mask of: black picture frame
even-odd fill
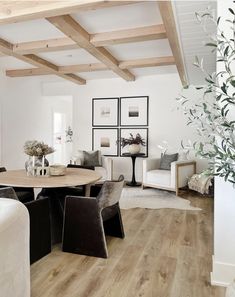
[[[101,155],[114,157],[118,157],[119,155],[119,142],[118,144],[119,134],[120,132],[118,128],[105,128],[99,127],[101,128],[93,128],[92,131],[92,150],[99,150],[101,151]],[[112,136],[112,132],[116,134],[114,138],[112,140],[112,145],[113,149],[115,147],[115,151],[113,150],[113,153],[109,152],[108,154],[108,149],[105,147],[104,146],[102,150],[102,146],[97,145],[97,142],[100,137],[99,138],[99,134],[97,139],[95,138],[99,131],[100,132],[103,131],[104,133],[104,138],[108,138]],[[101,142],[101,139],[98,141]],[[108,139],[104,140],[107,141],[107,140]],[[109,138],[108,142],[110,140]],[[110,141],[109,144],[110,146]],[[108,133],[105,133],[106,132]]]
[[[130,97],[120,97],[120,101],[119,105],[120,111],[119,110],[120,117],[119,121],[120,123],[120,127],[138,127],[142,126],[145,127],[149,125],[149,96],[132,96]],[[124,110],[124,103],[123,105],[124,100],[130,100],[132,99],[137,100],[135,103],[137,103],[137,106],[136,106],[133,108],[137,107],[137,109],[136,111],[130,111],[129,109],[129,122],[126,122],[126,120],[124,114],[126,114],[126,112]],[[143,110],[143,108],[138,107],[138,98],[139,99],[145,99],[145,110]],[[143,116],[145,117],[145,121],[143,123],[140,118],[138,123],[138,120],[133,118],[137,117],[135,118],[139,117],[139,116],[141,112],[142,118]],[[131,118],[130,114],[131,112],[133,116]]]
[[[119,97],[111,97],[107,98],[93,98],[92,101],[92,127],[118,127],[119,125],[119,115],[120,109],[119,104]],[[97,119],[98,115],[95,113],[98,112],[98,109],[96,105],[98,105],[103,102],[104,105],[112,101],[113,104],[111,105],[116,105],[116,110],[115,110],[111,112],[111,110],[107,108],[106,112],[110,112],[108,113],[111,114],[110,119],[111,121],[111,117],[115,114],[115,116],[114,123],[108,123],[108,117],[106,116],[103,117],[103,124],[100,116],[100,119]],[[105,109],[104,111],[103,110],[105,116]]]
[[[141,157],[147,158],[148,156],[148,142],[149,130],[150,129],[141,127],[137,128],[136,127],[134,128],[130,127],[128,128],[120,128],[119,137],[119,149],[120,157],[126,157],[122,154],[128,152],[128,147],[125,147],[124,150],[121,146],[121,142],[120,141],[122,137],[128,138],[130,135],[128,134],[131,133],[133,133],[134,137],[138,132],[143,138],[143,135],[141,135],[141,131],[145,131],[145,135],[144,138],[146,142],[146,146],[142,148],[142,152],[141,150],[140,153],[145,153],[145,155]],[[129,129],[129,133],[128,133],[123,133],[123,131],[128,132]],[[144,151],[143,148],[144,148],[145,148]],[[134,131],[136,132],[133,132]]]

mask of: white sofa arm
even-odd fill
[[[107,180],[112,180],[113,178],[113,162],[112,158],[103,156],[101,157],[102,163],[102,168],[103,166],[106,170],[107,174]]]
[[[143,183],[147,182],[146,181],[146,174],[148,171],[158,169],[160,166],[160,159],[158,158],[148,158],[143,160]]]
[[[192,160],[184,160],[180,161],[176,161],[171,163],[171,187],[176,188],[176,191],[178,191],[178,188],[186,186],[189,178],[194,174],[196,173],[196,161]]]

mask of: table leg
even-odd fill
[[[126,185],[134,187],[142,185],[140,184],[142,183],[137,183],[135,177],[135,164],[136,156],[131,156],[132,162],[132,180],[131,182],[127,182]]]
[[[85,184],[85,197],[90,197],[91,191],[91,184],[87,184],[86,186]]]

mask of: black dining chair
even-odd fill
[[[15,191],[20,202],[24,203],[29,202],[34,200],[34,192],[33,188],[17,187],[13,187]],[[7,171],[5,167],[0,167],[0,174],[1,172],[5,172]],[[4,187],[5,186],[0,186],[0,187]]]
[[[76,253],[86,255],[104,258],[108,258],[108,253],[105,235],[108,235],[121,238],[125,237],[119,204],[124,182],[124,177],[121,175],[117,181],[105,181],[98,196],[96,197],[85,197],[67,196],[65,202],[63,231],[62,250],[66,252]]]
[[[28,202],[24,204],[28,210],[30,219],[30,262],[31,264],[35,262],[51,252],[51,235],[50,222],[49,207],[49,203],[48,198],[40,198],[40,199]],[[16,193],[12,187],[5,187],[0,189],[0,198],[7,198],[12,199],[19,200]]]
[[[41,192],[38,195],[38,197],[49,197],[50,217],[51,223],[51,227],[52,245],[56,244],[61,243],[62,239],[63,218],[64,216],[64,206],[65,198],[67,195],[76,196],[81,196],[85,195],[85,187],[81,186],[75,187],[76,186],[72,187],[49,188],[43,188]],[[94,166],[82,166],[78,165],[68,164],[67,168],[78,168],[94,170]]]

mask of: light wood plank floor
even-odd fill
[[[224,288],[210,286],[211,257],[212,253],[213,213],[213,198],[203,199],[194,194],[188,194],[181,192],[183,196],[191,201],[193,205],[202,208],[202,211],[187,211],[171,209],[152,210],[146,209],[135,209],[122,211],[124,225],[126,236],[125,240],[114,238],[108,238],[109,258],[106,260],[60,252],[60,246],[54,247],[53,252],[31,266],[32,297],[165,297],[225,297],[225,292]]]

